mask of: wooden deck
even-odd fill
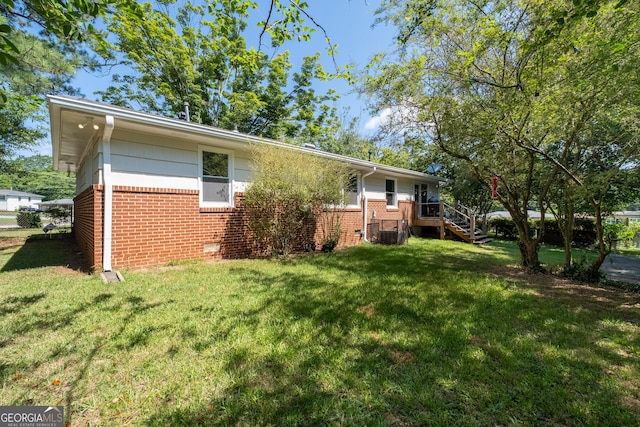
[[[412,221],[412,225],[417,226],[423,226],[440,227],[444,225],[444,219],[439,217],[421,217],[417,218]]]
[[[492,239],[483,234],[475,225],[475,214],[465,207],[461,205],[453,207],[441,201],[435,203],[417,204],[415,212],[424,214],[413,218],[410,225],[414,226],[435,227],[439,229],[440,239],[445,239],[448,231],[452,235],[456,236],[468,243],[479,244],[490,242]]]

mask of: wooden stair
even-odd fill
[[[445,226],[447,230],[467,243],[482,244],[491,242],[493,239],[482,233],[482,230],[475,228],[475,218],[469,212],[465,213],[459,210],[445,204],[445,210],[450,213],[444,220]],[[468,210],[465,206],[464,209]],[[473,227],[473,232],[471,231]]]

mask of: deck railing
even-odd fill
[[[434,202],[418,203],[418,218],[439,218],[444,221],[444,219],[462,228],[469,226],[470,230],[469,230],[471,238],[474,238],[476,222],[475,214],[473,210],[459,203],[454,207],[443,201]]]

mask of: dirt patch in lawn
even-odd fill
[[[23,246],[26,241],[26,238],[15,237],[13,238],[4,238],[0,239],[0,250],[4,250],[12,248],[18,248],[22,246]]]
[[[581,283],[548,274],[536,273],[529,273],[520,268],[514,267],[497,266],[490,270],[491,274],[504,278],[512,279],[520,287],[532,290],[537,295],[566,303],[570,307],[575,308],[579,307],[596,311],[602,311],[615,312],[622,315],[627,320],[640,324],[640,293],[627,291],[615,287],[593,284]]]

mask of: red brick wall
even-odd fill
[[[98,185],[93,185],[82,192],[74,198],[74,226],[73,224],[74,235],[79,247],[92,269],[102,262],[102,186]]]
[[[202,258],[203,247],[198,218],[199,200],[198,191],[191,190],[160,189],[122,186],[113,186],[112,266],[129,266],[134,267],[165,264],[170,261]]]
[[[369,199],[368,215],[368,219],[372,219],[374,210],[376,213],[376,219],[404,219],[409,220],[410,224],[413,219],[413,214],[414,203],[410,201],[398,201],[398,208],[387,207],[385,199]]]
[[[243,207],[244,196],[240,192],[235,195],[235,208],[199,208],[199,191],[119,186],[113,188],[113,213],[112,264],[114,268],[130,267],[134,268],[165,264],[172,261],[212,258],[223,259],[252,257],[266,254],[265,248],[257,243],[249,230],[247,213]],[[75,198],[75,228],[76,238],[88,261],[97,269],[102,263],[102,246],[103,220],[102,215],[103,187],[95,184]],[[352,246],[362,241],[363,211],[359,209],[348,209],[341,220],[342,235],[338,246]],[[385,200],[369,200],[368,223],[375,210],[377,219],[411,219],[413,203],[400,201],[397,209],[387,209]],[[315,225],[315,238],[317,250],[322,246],[321,226],[319,221]]]

